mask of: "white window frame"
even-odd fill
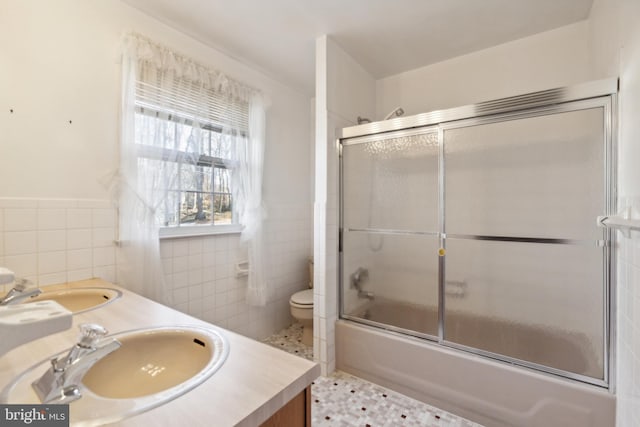
[[[175,225],[159,225],[159,239],[166,239],[203,236],[211,235],[230,234],[238,234],[242,232],[244,226],[238,222],[237,216],[234,202],[232,210],[232,223],[218,224],[213,223],[209,224],[193,224],[185,225],[179,223]],[[138,145],[138,157],[160,160],[167,157],[174,157],[176,152],[165,154],[166,149],[143,145]],[[214,168],[220,168],[229,169],[225,163],[225,159],[203,155],[199,156],[198,165]],[[144,111],[157,112],[153,107],[138,105],[136,108],[136,115],[141,114],[148,114]],[[207,125],[206,130],[210,132],[222,131]],[[185,192],[189,191],[179,188],[173,191]],[[157,117],[158,120],[171,120],[162,118]],[[184,153],[179,152],[178,156]],[[188,155],[185,151],[184,154]]]

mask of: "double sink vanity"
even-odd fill
[[[39,338],[9,350],[0,357],[0,404],[69,404],[71,425],[172,426],[270,426],[275,425],[310,426],[310,384],[320,373],[319,365],[197,319],[147,299],[125,289],[99,279],[83,281],[45,287],[43,293],[25,302],[29,304],[51,304],[50,299],[73,313],[71,328]],[[7,328],[7,320],[12,312],[4,309],[0,314],[0,327]],[[29,316],[22,314],[18,322],[30,322]]]

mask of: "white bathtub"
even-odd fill
[[[615,423],[615,396],[606,389],[564,379],[432,344],[424,340],[416,339],[339,319],[336,325],[336,369],[353,374],[445,410],[490,427],[613,427]]]

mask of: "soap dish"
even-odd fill
[[[48,335],[69,329],[72,324],[72,313],[57,302],[49,300],[5,306],[0,306],[0,355],[20,345]]]

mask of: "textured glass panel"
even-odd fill
[[[438,335],[438,241],[436,237],[420,235],[387,235],[361,232],[345,232],[343,239],[344,250],[343,261],[343,313],[349,315],[424,334]]]
[[[595,246],[576,246],[447,239],[445,305],[445,340],[511,357],[603,380],[603,322],[604,316],[603,249]]]
[[[604,233],[596,227],[595,218],[604,213],[604,133],[602,108],[591,109],[445,130],[444,137],[445,153],[446,227],[447,233],[585,239],[601,239]]]
[[[438,223],[438,140],[436,132],[411,136],[395,137],[343,147],[343,191],[344,227],[349,228],[365,228],[430,231],[437,231]]]

